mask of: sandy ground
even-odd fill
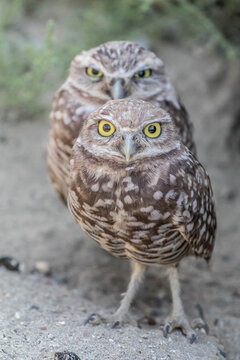
[[[200,159],[210,173],[216,199],[218,222],[218,231],[215,250],[210,269],[202,260],[186,259],[181,266],[182,297],[188,316],[192,319],[199,315],[196,305],[200,303],[210,327],[210,336],[200,333],[197,342],[192,345],[177,330],[166,340],[158,326],[170,312],[170,293],[164,274],[160,269],[150,269],[143,287],[139,293],[132,310],[135,318],[139,319],[145,314],[152,314],[158,323],[152,327],[143,321],[141,329],[128,325],[120,329],[111,329],[108,325],[84,326],[83,322],[90,313],[100,310],[106,313],[115,309],[119,305],[120,295],[126,287],[129,275],[129,262],[113,258],[102,250],[82,232],[56,196],[49,181],[46,166],[46,143],[49,124],[47,119],[14,121],[14,117],[3,117],[0,124],[0,191],[1,195],[0,210],[0,255],[10,255],[18,259],[24,268],[20,275],[0,268],[0,359],[53,359],[53,352],[67,350],[75,352],[82,360],[129,359],[161,360],[223,359],[225,351],[227,359],[240,360],[240,278],[239,250],[240,220],[239,191],[240,170],[233,157],[227,150],[225,141],[231,120],[230,87],[235,76],[234,69],[227,70],[226,64],[213,56],[191,49],[182,49],[163,45],[159,53],[167,65],[168,70],[188,109],[195,126],[195,135]],[[38,260],[46,261],[51,269],[51,277],[32,272]]]

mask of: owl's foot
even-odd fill
[[[175,329],[181,329],[182,333],[187,336],[191,344],[196,340],[196,336],[197,337],[195,332],[190,325],[185,315],[170,315],[166,320],[164,325],[163,334],[166,339],[170,333]]]
[[[191,344],[195,341],[197,337],[195,331],[192,329],[199,328],[203,328],[207,334],[208,332],[208,326],[205,321],[200,318],[196,319],[192,321],[191,326],[185,314],[180,296],[180,287],[177,270],[174,266],[168,269],[168,273],[172,295],[173,306],[171,315],[165,321],[163,333],[164,337],[167,337],[170,332],[177,328],[181,330],[183,334],[187,336]],[[203,312],[201,306],[198,306],[199,311],[201,317],[204,317]]]
[[[137,263],[133,263],[133,271],[128,287],[127,292],[123,296],[120,306],[115,313],[109,316],[104,316],[100,314],[95,313],[90,315],[85,321],[85,325],[89,323],[96,325],[102,323],[111,323],[113,328],[118,327],[126,323],[130,324],[134,326],[138,326],[138,323],[130,317],[129,313],[129,309],[135,294],[143,278],[147,266]]]
[[[163,334],[166,339],[170,333],[175,329],[180,329],[185,336],[189,339],[190,344],[193,344],[197,337],[196,332],[192,329],[196,329],[196,328],[205,330],[206,334],[208,334],[209,328],[206,322],[200,318],[195,319],[191,322],[191,326],[185,314],[181,314],[183,315],[170,315],[166,320],[164,325]]]
[[[102,323],[108,323],[112,324],[112,328],[120,327],[127,323],[133,325],[133,326],[137,326],[137,322],[127,313],[124,314],[118,311],[117,310],[114,314],[105,316],[101,314],[97,313],[92,314],[85,320],[84,325],[90,324],[94,325],[98,325]]]

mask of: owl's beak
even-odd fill
[[[121,79],[117,79],[112,87],[110,91],[112,99],[114,99],[112,100],[121,99],[125,97],[125,93],[122,83]]]
[[[132,135],[128,134],[124,135],[123,134],[124,142],[122,146],[122,151],[123,155],[125,155],[127,161],[129,161],[133,154],[135,154],[137,150],[137,147],[133,139]]]

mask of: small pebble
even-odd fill
[[[18,319],[22,318],[21,317],[20,313],[18,312],[15,313],[15,318]]]
[[[65,321],[59,321],[55,323],[57,324],[55,325],[59,325],[57,326],[61,325],[65,325],[66,324]]]
[[[20,269],[19,270],[20,265],[19,262],[12,257],[8,256],[2,256],[4,257],[0,257],[0,266],[4,266],[7,269],[11,271],[19,271]]]
[[[76,354],[72,352],[65,351],[63,352],[58,352],[54,354],[54,360],[81,360]]]
[[[35,268],[38,272],[43,274],[47,276],[51,274],[51,271],[49,263],[45,261],[37,261],[35,264]]]

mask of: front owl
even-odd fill
[[[203,168],[186,146],[182,144],[171,117],[167,112],[141,100],[115,100],[107,103],[90,115],[84,123],[73,149],[70,185],[68,200],[69,208],[82,229],[86,232],[106,250],[115,256],[127,258],[133,262],[134,268],[127,292],[119,308],[112,318],[119,322],[124,320],[147,266],[166,266],[169,276],[173,301],[173,310],[171,315],[166,321],[164,332],[165,336],[173,329],[179,327],[192,343],[197,338],[185,315],[180,297],[180,290],[176,266],[183,257],[195,254],[209,260],[213,249],[215,235],[216,223],[210,180]]]

